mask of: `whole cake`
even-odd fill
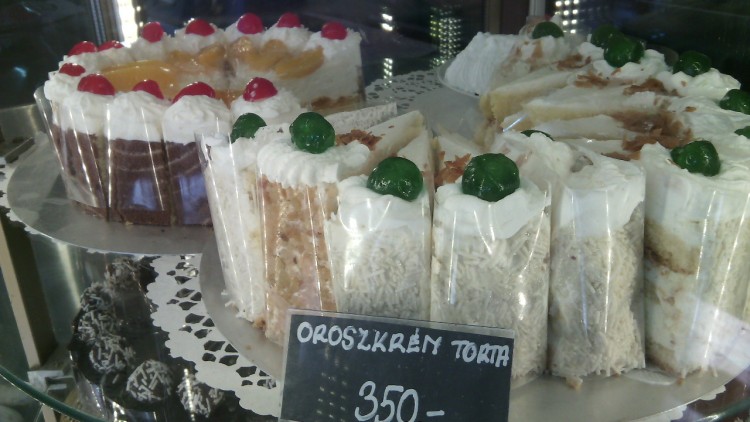
[[[246,14],[224,30],[202,19],[192,19],[172,35],[166,34],[158,21],[145,24],[140,37],[129,47],[113,40],[98,46],[86,41],[76,44],[45,83],[44,92],[53,109],[51,136],[60,162],[62,178],[69,198],[91,214],[126,223],[160,225],[210,225],[210,213],[197,157],[196,132],[221,132],[247,109],[246,103],[270,97],[287,105],[270,107],[280,115],[268,119],[291,120],[303,110],[313,109],[325,113],[359,106],[365,96],[361,72],[360,34],[335,22],[328,22],[316,33],[305,28],[294,13],[286,13],[267,29],[256,15]],[[265,88],[270,83],[272,94]]]

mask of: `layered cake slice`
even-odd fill
[[[108,143],[109,194],[110,220],[128,223],[154,225],[170,225],[172,213],[170,193],[170,180],[165,153],[162,132],[162,119],[169,104],[154,81],[143,81],[130,92],[118,94],[108,109],[108,118],[106,128]]]
[[[211,225],[211,220],[209,207],[198,155],[198,145],[196,141],[196,134],[230,133],[231,113],[222,101],[216,98],[215,91],[205,83],[198,82],[185,87],[175,98],[175,102],[165,111],[162,124],[166,155],[170,173],[172,202],[174,208],[176,225]]]
[[[421,133],[424,126],[423,117],[418,111],[396,117],[366,130],[359,130],[336,136],[332,125],[316,113],[305,113],[299,116],[290,127],[289,133],[266,133],[267,139],[261,139],[266,145],[261,148],[257,155],[258,175],[258,193],[263,220],[265,275],[268,285],[266,335],[275,342],[283,341],[286,311],[289,307],[311,309],[336,310],[335,297],[332,290],[330,265],[324,233],[324,223],[329,216],[337,211],[338,188],[337,183],[348,177],[367,173],[384,158],[396,152]]]
[[[698,140],[669,151],[661,145],[645,145],[641,152],[641,161],[647,173],[645,222],[646,344],[647,357],[663,369],[682,377],[699,370],[715,371],[727,364],[725,360],[736,348],[735,342],[745,324],[742,320],[748,288],[750,226],[746,217],[750,211],[750,172],[748,147],[734,147],[733,154],[719,153],[710,141]]]
[[[91,74],[81,78],[76,90],[64,99],[58,111],[58,115],[55,120],[59,125],[60,141],[58,149],[62,166],[62,175],[69,197],[89,212],[101,217],[107,218],[107,196],[106,145],[104,133],[107,105],[114,100],[115,90],[111,83],[103,76],[96,74]]]
[[[539,374],[544,370],[546,362],[550,216],[548,212],[549,196],[530,181],[521,178],[513,161],[501,154],[483,154],[470,159],[458,181],[437,187],[432,233],[433,240],[431,287],[431,320],[511,329],[515,331],[512,378],[520,379],[532,374]]]
[[[429,295],[431,236],[430,196],[425,188],[422,173],[415,163],[400,157],[389,157],[379,163],[369,176],[353,176],[338,183],[338,211],[325,220],[326,241],[331,262],[332,289],[338,312],[416,319],[429,319]]]

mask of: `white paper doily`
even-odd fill
[[[434,70],[429,70],[425,71],[417,71],[387,79],[379,79],[370,84],[366,89],[367,101],[396,101],[398,112],[402,113],[408,110],[411,106],[415,98],[419,95],[437,88],[441,85],[437,78]]]
[[[214,325],[203,303],[199,285],[198,270],[201,255],[190,256],[165,256],[155,259],[152,264],[158,274],[155,281],[148,286],[147,297],[153,302],[155,310],[152,314],[153,323],[168,333],[168,339],[165,345],[172,356],[182,358],[195,364],[196,379],[214,388],[235,392],[242,407],[262,415],[278,416],[280,410],[281,392],[275,379],[264,373],[254,364],[239,354]]]

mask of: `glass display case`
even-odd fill
[[[746,85],[750,52],[746,44],[750,8],[739,1],[613,1],[575,0],[504,2],[492,0],[450,1],[427,0],[370,2],[366,1],[168,1],[164,0],[58,1],[10,1],[0,7],[0,33],[3,39],[0,74],[6,82],[0,89],[0,145],[4,154],[0,174],[0,205],[2,216],[0,259],[4,284],[0,288],[0,335],[6,339],[0,355],[0,421],[102,420],[173,421],[276,421],[281,404],[282,349],[248,321],[237,317],[227,301],[219,249],[211,227],[143,226],[106,221],[84,213],[68,199],[42,101],[36,109],[41,87],[69,49],[83,39],[99,45],[114,39],[129,45],[137,39],[145,22],[158,21],[169,35],[197,16],[225,29],[246,12],[256,13],[264,23],[274,22],[283,12],[294,11],[307,28],[320,28],[325,22],[338,21],[362,35],[362,76],[366,101],[372,104],[396,103],[398,114],[419,109],[434,135],[452,131],[470,135],[483,123],[478,96],[459,91],[445,82],[446,65],[481,32],[516,34],[528,23],[555,15],[565,33],[587,34],[601,23],[613,23],[628,35],[674,53],[693,48],[710,56],[715,67]],[[682,378],[643,369],[608,377],[590,377],[577,390],[568,386],[563,379],[545,376],[511,390],[510,420],[646,420],[651,421],[750,420],[750,337],[744,320],[723,367]],[[136,404],[125,394],[137,369],[126,377],[100,374],[102,360],[116,366],[120,360],[143,365],[143,384],[170,383],[171,394],[157,405]],[[105,331],[114,331],[129,344],[99,344],[103,310],[115,320]],[[92,361],[91,352],[107,357]]]

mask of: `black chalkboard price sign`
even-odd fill
[[[291,314],[284,363],[284,382],[280,420],[306,422],[340,421],[344,422],[404,422],[507,421],[508,416],[513,340],[511,331],[491,328],[322,312],[292,310]]]

